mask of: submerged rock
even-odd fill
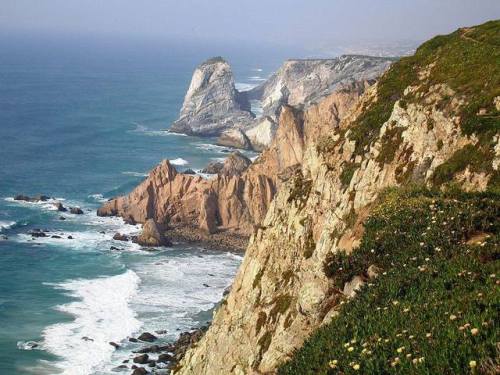
[[[143,332],[138,338],[138,340],[142,341],[151,342],[155,341],[158,338],[152,334],[148,332]]]
[[[149,358],[148,354],[141,354],[133,359],[133,362],[136,363],[140,364],[144,364],[148,363]]]
[[[14,197],[14,200],[20,201],[35,202],[44,202],[49,200],[51,198],[48,196],[40,194],[32,197],[26,195],[20,194],[19,194]]]
[[[115,233],[114,237],[113,235],[113,240],[122,241],[128,241],[129,239],[130,238],[126,235],[119,233]]]
[[[61,202],[57,202],[53,204],[56,209],[58,210],[56,211],[62,212],[66,212],[67,210],[63,205]]]
[[[120,345],[114,342],[110,342],[108,343],[116,349],[119,349],[120,347]]]
[[[83,210],[82,210],[78,207],[70,207],[70,213],[73,214],[77,215],[81,215],[83,214]]]

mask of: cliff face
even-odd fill
[[[259,224],[265,215],[277,189],[296,167],[302,163],[305,145],[320,136],[334,130],[348,110],[367,87],[368,83],[360,82],[340,87],[321,104],[311,109],[311,113],[321,113],[316,118],[322,117],[321,126],[311,121],[305,124],[302,112],[296,111],[291,107],[284,107],[280,117],[280,123],[270,147],[264,151],[248,168],[240,173],[223,173],[208,179],[197,176],[178,173],[168,161],[164,161],[150,172],[149,176],[127,196],[119,197],[106,202],[98,211],[98,215],[105,216],[118,215],[130,221],[143,223],[152,217],[156,222],[173,226],[195,226],[211,233],[221,230],[228,230],[248,235],[252,233],[254,226]],[[234,164],[242,164],[232,156],[225,161],[224,170],[235,170]]]
[[[339,85],[355,81],[373,80],[380,76],[390,65],[395,60],[386,58],[350,55],[346,55],[333,59],[288,60],[266,81],[257,87],[249,91],[248,97],[261,100],[264,114],[276,120],[283,105],[299,106],[306,108],[328,95]]]
[[[330,255],[341,251],[349,253],[357,246],[363,232],[363,223],[381,191],[388,187],[415,183],[433,185],[457,183],[469,190],[499,189],[499,128],[497,103],[500,99],[499,68],[495,61],[500,57],[498,47],[488,41],[488,33],[479,28],[458,31],[450,36],[436,38],[420,47],[415,56],[403,59],[392,67],[375,86],[369,88],[338,126],[326,133],[319,130],[335,116],[326,100],[303,113],[285,111],[280,118],[280,128],[301,118],[303,122],[302,131],[315,140],[299,148],[303,166],[289,174],[271,204],[263,222],[251,238],[245,257],[229,294],[215,314],[212,325],[202,340],[188,352],[176,374],[241,374],[273,372],[315,329],[332,319],[342,291],[335,287],[324,271],[324,263]],[[296,134],[285,136],[294,141]],[[472,65],[482,69],[471,71]]]
[[[221,136],[218,142],[221,145],[260,151],[270,145],[276,131],[281,108],[286,105],[297,106],[307,106],[335,91],[337,87],[352,83],[373,80],[382,74],[394,60],[385,58],[358,56],[343,56],[339,58],[326,60],[289,60],[267,81],[255,89],[245,92],[239,92],[235,89],[234,78],[228,63],[221,58],[213,58],[203,63],[195,70],[178,120],[172,124],[170,131],[202,136]],[[256,120],[250,111],[249,98],[262,101],[264,108],[264,117]]]
[[[244,127],[252,121],[253,117],[249,111],[248,99],[235,89],[234,78],[229,64],[223,59],[219,57],[210,59],[199,65],[194,73],[182,107],[179,120],[173,123],[170,130],[174,132],[196,135],[210,136],[220,134],[224,129]]]

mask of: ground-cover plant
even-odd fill
[[[325,270],[339,288],[356,275],[362,275],[371,264],[381,268],[378,279],[368,281],[355,298],[339,306],[339,316],[316,332],[279,370],[280,374],[463,374],[471,373],[494,374],[499,365],[498,310],[500,306],[499,275],[500,267],[499,255],[500,195],[493,193],[436,192],[418,188],[403,190],[390,190],[384,193],[366,223],[366,229],[360,247],[350,255],[338,254],[325,263]]]
[[[413,56],[404,57],[394,64],[378,81],[378,99],[367,106],[350,131],[349,138],[356,141],[357,152],[362,153],[365,147],[375,139],[382,125],[389,119],[395,103],[399,100],[401,107],[406,108],[409,103],[418,103],[422,101],[421,94],[427,93],[432,86],[445,84],[454,91],[454,95],[442,97],[437,105],[443,108],[454,98],[466,100],[453,115],[460,115],[460,125],[463,133],[469,135],[475,133],[480,138],[481,144],[488,144],[492,137],[500,128],[500,113],[494,103],[494,98],[500,95],[500,46],[499,42],[500,28],[500,21],[496,20],[471,28],[462,28],[448,35],[437,36],[421,45]],[[416,90],[404,92],[410,86],[414,86]],[[429,74],[423,74],[427,70]]]

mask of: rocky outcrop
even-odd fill
[[[272,141],[277,130],[278,126],[274,120],[267,116],[255,120],[255,125],[245,130],[245,134],[249,141],[252,149],[256,151],[262,151],[271,145]]]
[[[242,174],[252,164],[251,160],[241,153],[236,151],[228,155],[230,156],[224,160],[223,166],[219,173],[226,176],[238,176]]]
[[[372,81],[385,71],[395,59],[361,56],[343,56],[335,59],[289,60],[268,80],[261,85],[249,91],[239,92],[235,89],[234,80],[229,64],[220,57],[207,60],[196,69],[184,101],[179,120],[172,124],[169,131],[202,136],[219,136],[217,143],[224,146],[260,151],[270,146],[277,129],[277,124],[282,107],[287,105],[306,108],[335,91],[339,87],[357,82]],[[256,120],[250,110],[249,99],[259,100],[263,103],[264,116]]]
[[[254,121],[254,124],[246,129],[230,129],[223,132],[217,140],[218,145],[257,151],[262,151],[271,145],[273,139],[277,129],[277,125],[275,121],[269,117],[265,116]]]
[[[150,172],[149,176],[128,195],[113,199],[105,203],[97,212],[100,216],[120,216],[132,222],[143,223],[149,219],[154,219],[157,223],[175,227],[199,228],[203,233],[213,233],[220,230],[237,235],[249,235],[262,221],[279,186],[293,174],[297,166],[301,164],[306,144],[322,134],[327,134],[338,127],[339,121],[356,101],[365,88],[365,83],[358,83],[340,87],[321,105],[321,109],[311,109],[311,113],[318,112],[323,120],[305,122],[303,113],[288,106],[284,107],[274,139],[269,147],[250,165],[248,160],[238,153],[231,155],[217,172],[216,176],[206,179],[199,176],[181,174],[166,160]],[[305,128],[313,135],[306,137]]]
[[[281,66],[279,70],[266,81],[248,92],[249,98],[261,100],[264,114],[276,120],[283,105],[306,108],[332,93],[338,85],[346,84],[358,81],[374,80],[386,70],[394,60],[388,58],[352,55],[345,55],[332,59],[298,59],[288,60]]]
[[[208,60],[197,67],[194,73],[181,110],[179,119],[172,124],[170,131],[194,135],[209,136],[219,135],[223,131],[227,129],[244,127],[253,120],[245,94],[241,94],[235,89],[234,78],[229,64],[219,56]]]
[[[498,131],[483,130],[478,125],[471,131],[467,126],[470,116],[469,105],[480,97],[488,108],[493,108],[494,96],[482,91],[489,85],[477,85],[477,93],[472,92],[473,85],[464,85],[464,77],[450,71],[464,62],[449,59],[450,53],[444,44],[451,38],[441,38],[418,50],[416,58],[409,58],[386,73],[377,85],[370,87],[336,128],[325,134],[321,129],[331,127],[323,122],[335,118],[327,99],[302,114],[284,108],[276,137],[285,136],[279,134],[284,115],[292,122],[302,117],[302,131],[312,131],[301,138],[307,140],[302,148],[297,144],[302,165],[294,170],[282,184],[263,221],[251,237],[245,256],[227,299],[221,304],[207,333],[185,356],[175,374],[255,374],[272,373],[314,330],[334,317],[339,301],[347,294],[352,296],[364,280],[355,278],[343,291],[337,289],[323,269],[325,261],[336,252],[352,252],[358,244],[363,232],[363,225],[380,193],[390,187],[414,183],[433,185],[438,183],[463,182],[463,173],[467,171],[466,189],[482,190],[493,183],[498,184],[498,165],[494,162],[499,140]],[[467,49],[485,48],[481,36],[471,41],[459,33],[451,47],[455,51],[461,43],[467,43]],[[489,64],[481,67],[498,73],[498,65]],[[453,88],[443,78],[452,83],[458,75],[462,79]],[[478,114],[472,117],[473,123],[478,124],[484,115]],[[467,54],[471,60],[485,54]],[[289,136],[291,142],[296,142],[297,134]],[[447,65],[444,71],[439,66],[444,60]],[[476,64],[474,60],[465,63],[468,67]],[[433,77],[432,70],[437,69],[440,73]],[[307,143],[309,135],[317,140]],[[475,79],[476,75],[467,75],[468,79]],[[460,92],[466,86],[468,92]]]
[[[230,129],[224,131],[217,140],[217,145],[249,150],[252,149],[252,145],[249,139],[243,130],[234,128]]]
[[[134,239],[134,243],[135,242],[142,246],[149,246],[153,247],[164,246],[170,246],[171,242],[163,235],[164,229],[161,225],[158,225],[153,219],[149,219],[144,223],[141,234]]]

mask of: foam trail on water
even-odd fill
[[[147,177],[148,175],[148,173],[141,172],[125,171],[121,174],[128,175],[136,177]]]
[[[152,130],[143,125],[139,124],[135,124],[137,129],[131,130],[131,132],[136,133],[140,133],[149,136],[188,136],[185,134],[183,134],[171,132],[167,130]]]
[[[129,304],[136,295],[139,287],[140,280],[137,274],[130,269],[124,273],[119,275],[88,280],[84,279],[72,280],[55,285],[57,289],[61,289],[78,300],[63,305],[57,306],[57,310],[69,314],[75,318],[72,322],[54,324],[46,328],[43,332],[43,348],[61,358],[55,365],[63,370],[63,374],[74,375],[86,375],[94,372],[111,359],[114,349],[108,342],[119,342],[139,329],[141,324]]]
[[[257,86],[257,84],[241,83],[235,83],[235,88],[239,91],[248,91],[252,89]]]
[[[15,221],[0,221],[0,232],[4,231],[3,230],[12,228],[16,223]]]
[[[103,195],[98,193],[96,194],[92,194],[87,197],[90,198],[97,202],[102,203],[107,201],[107,199],[103,197]]]

